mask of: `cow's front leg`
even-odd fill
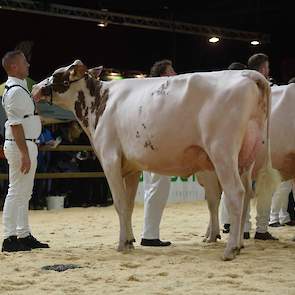
[[[205,194],[210,215],[210,218],[205,237],[203,241],[208,243],[215,242],[219,239],[221,240],[218,214],[218,210],[220,201],[221,190],[217,176],[214,171],[208,171],[202,172],[197,174],[198,182],[203,186],[205,190]]]
[[[133,233],[132,226],[132,215],[134,207],[134,202],[136,194],[139,181],[140,172],[136,172],[134,173],[126,176],[125,178],[125,182],[127,197],[127,204],[128,208],[127,213],[127,238],[126,242],[128,243],[126,247],[124,248],[128,248],[132,249],[134,248],[133,243],[135,240]]]
[[[134,203],[134,198],[135,194],[133,194],[134,190],[136,193],[135,182],[127,177],[124,184],[122,173],[121,160],[120,153],[115,152],[108,149],[106,153],[101,156],[101,163],[103,168],[111,190],[115,207],[119,217],[120,227],[119,243],[118,247],[118,251],[122,251],[134,248],[133,244],[135,240],[133,234],[131,224],[131,219]],[[135,186],[131,188],[129,184],[133,182]],[[134,195],[132,200],[131,195]]]

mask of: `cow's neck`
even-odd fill
[[[104,87],[103,82],[97,80],[89,76],[85,80],[84,87],[80,90],[77,91],[76,98],[74,104],[74,112],[76,116],[82,127],[88,136],[93,135],[100,118],[103,113],[105,109],[108,98],[108,89]]]

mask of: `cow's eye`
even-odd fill
[[[69,86],[70,84],[70,82],[66,80],[66,81],[63,82],[64,87],[65,86]]]

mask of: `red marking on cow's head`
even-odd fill
[[[88,120],[88,107],[86,104],[85,96],[83,91],[81,89],[78,93],[78,100],[75,101],[75,111],[76,115],[80,121],[84,126],[84,127],[88,128],[89,125]]]
[[[88,70],[86,66],[79,60],[75,60],[71,65],[57,69],[51,76],[34,86],[32,91],[32,95],[35,101],[44,100],[51,101],[55,104],[61,106],[67,106],[72,98],[70,94],[67,91],[85,77]]]
[[[88,70],[88,73],[95,79],[99,79],[99,77],[103,69],[103,66],[99,66],[99,67],[92,68]]]
[[[104,111],[108,97],[108,89],[104,89],[102,81],[97,80],[102,70],[102,66],[88,70],[86,66],[79,60],[77,60],[69,66],[57,69],[52,75],[52,76],[35,85],[32,93],[35,100],[38,101],[41,99],[45,100],[49,100],[54,104],[69,110],[74,111],[80,122],[82,122],[83,126],[87,128],[89,125],[88,116],[91,111],[91,116],[95,116],[92,127],[95,128],[101,115]]]

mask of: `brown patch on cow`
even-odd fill
[[[267,101],[268,97],[267,99],[264,95],[259,95],[258,102],[258,107],[263,113],[264,114],[266,115],[267,113]]]
[[[167,89],[169,85],[169,81],[167,79],[167,81],[161,84],[159,88],[155,91],[150,94],[152,95],[168,95],[168,93]]]
[[[155,148],[152,143],[151,140],[149,140],[149,139],[145,141],[144,146],[145,148],[149,148],[148,147],[152,149],[150,150],[155,150]]]
[[[86,107],[86,104],[84,92],[81,89],[78,93],[78,100],[75,101],[75,110],[77,118],[79,119],[86,128],[89,126],[88,117],[88,107]]]
[[[94,97],[94,101],[91,102],[90,111],[93,114],[95,114],[95,119],[94,126],[92,127],[96,128],[99,119],[103,113],[105,109],[109,94],[108,89],[103,89],[102,85],[103,85],[101,81],[98,81],[91,77],[86,78],[86,87],[87,87],[89,91],[91,96]]]
[[[289,153],[284,159],[282,166],[278,169],[280,172],[283,178],[283,179],[287,180],[290,179],[295,178],[295,153]]]
[[[87,107],[86,106],[84,117],[82,121],[82,124],[87,128],[89,126],[88,117],[88,112],[89,108]]]
[[[62,71],[60,72],[55,72],[53,75],[52,87],[54,92],[60,93],[64,93],[65,92],[69,89],[70,85],[70,83],[67,83],[65,86],[64,82],[69,82],[69,77],[70,73],[66,71],[67,72]]]

